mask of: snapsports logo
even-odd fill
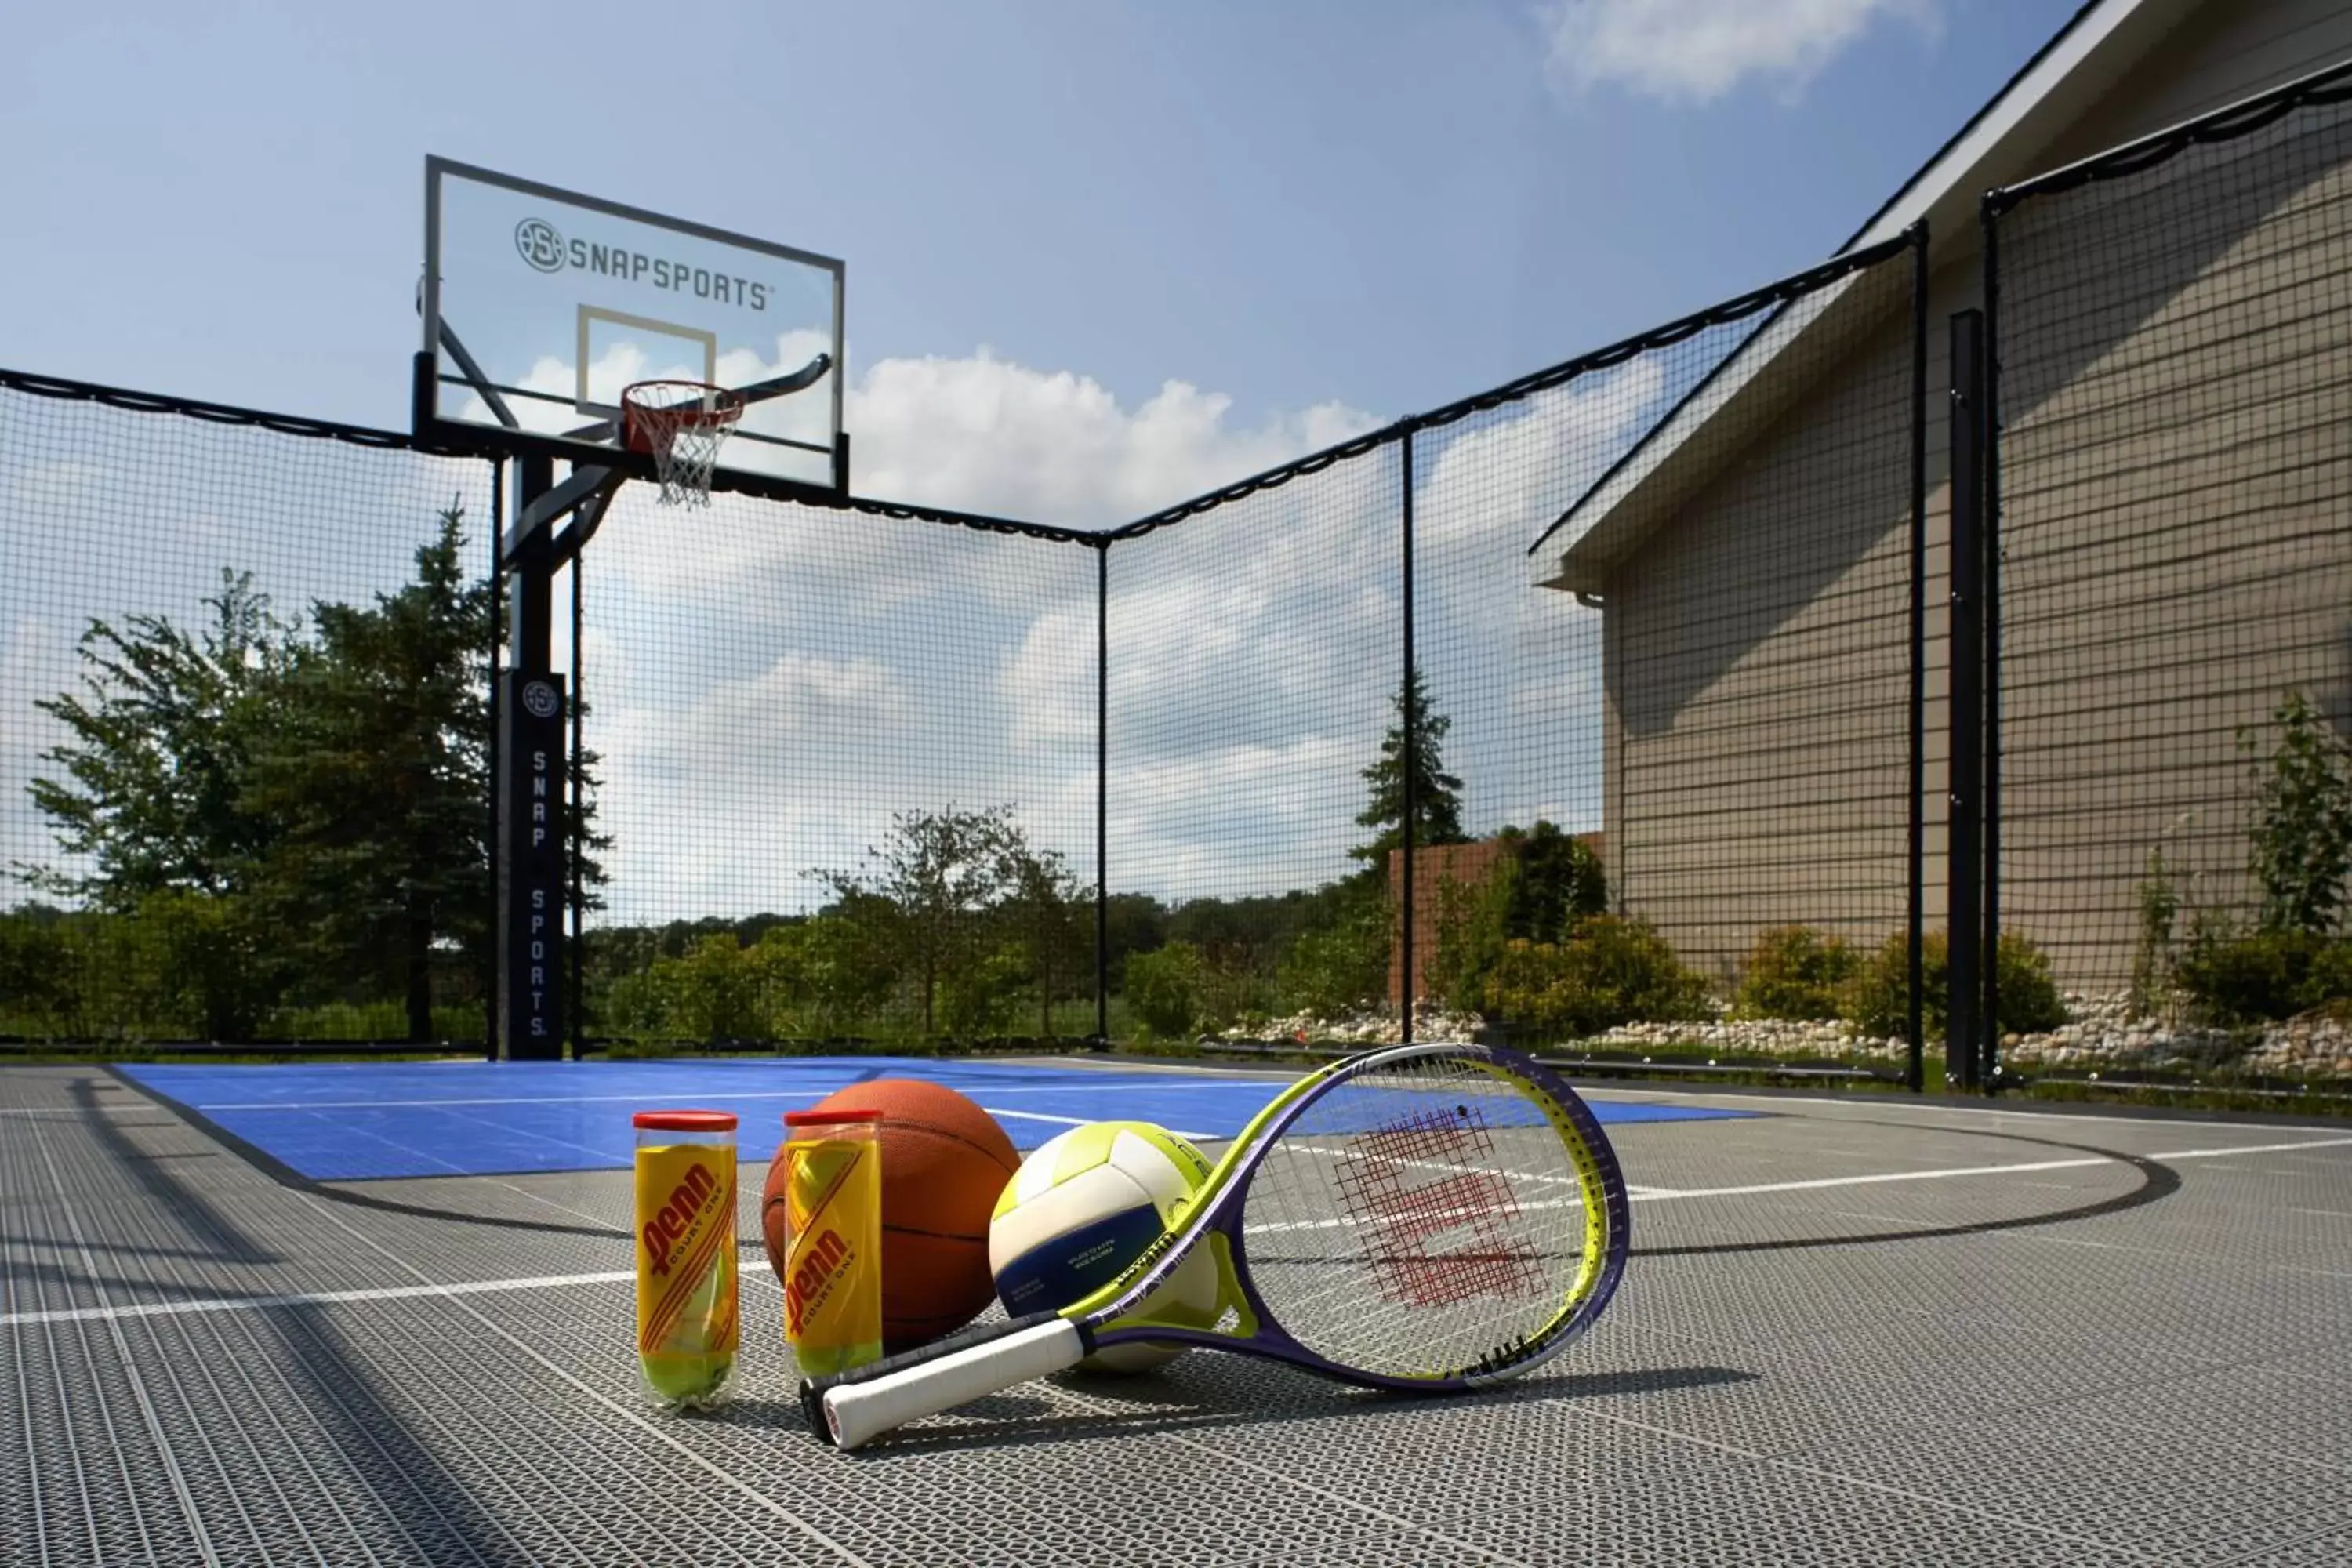
[[[562,270],[566,263],[565,246],[562,235],[542,218],[530,217],[518,224],[515,233],[516,247],[523,260],[537,270],[551,273]]]
[[[514,244],[521,260],[537,271],[551,275],[569,268],[635,283],[647,283],[658,289],[764,312],[772,291],[770,283],[705,265],[696,265],[692,257],[659,255],[628,247],[565,237],[545,219],[534,216],[522,219],[514,230]]]

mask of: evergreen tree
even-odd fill
[[[1412,739],[1414,843],[1419,847],[1467,841],[1461,828],[1459,794],[1464,781],[1444,771],[1442,752],[1451,719],[1433,710],[1421,671],[1415,667],[1391,704],[1397,718],[1383,736],[1380,759],[1360,773],[1371,789],[1367,809],[1355,819],[1359,826],[1380,829],[1372,839],[1349,850],[1350,857],[1365,864],[1365,877],[1384,879],[1389,854],[1403,845],[1408,738]]]
[[[20,865],[16,874],[36,887],[120,912],[133,909],[148,895],[173,889],[226,898],[245,891],[275,837],[274,825],[251,809],[244,795],[249,766],[276,713],[274,696],[293,653],[292,626],[276,618],[249,574],[223,572],[221,592],[203,601],[211,614],[202,629],[191,635],[161,616],[131,616],[118,625],[93,618],[79,642],[83,689],[35,703],[67,727],[71,738],[42,753],[64,776],[34,778],[28,791],[66,854],[87,858],[86,873]]]
[[[265,889],[274,913],[304,951],[313,980],[370,996],[400,995],[410,1040],[431,1039],[435,955],[465,955],[478,973],[488,962],[491,858],[484,805],[488,791],[488,658],[481,634],[491,610],[489,583],[466,579],[462,509],[443,511],[435,538],[416,551],[415,580],[368,605],[315,605],[315,636],[298,648],[286,671],[269,746],[256,758],[248,797],[278,827]],[[584,837],[583,886],[603,881],[593,853],[610,842],[592,830]]]

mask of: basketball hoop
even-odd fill
[[[745,401],[739,391],[691,381],[663,380],[632,384],[622,392],[625,443],[629,449],[653,455],[663,503],[708,504],[717,453],[743,414]]]

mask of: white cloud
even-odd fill
[[[1750,76],[1775,83],[1785,99],[1795,99],[1823,68],[1885,16],[1902,17],[1932,37],[1941,27],[1936,0],[1562,0],[1543,14],[1549,38],[1548,68],[1555,80],[1578,92],[1609,82],[1659,100],[1703,103],[1720,98]]]
[[[1380,421],[1364,412],[1329,403],[1245,430],[1230,424],[1231,399],[1173,380],[1130,413],[1095,380],[1066,372],[1044,373],[997,357],[984,348],[974,357],[884,360],[850,393],[845,422],[853,433],[856,487],[858,492],[1085,529],[1112,527],[1206,489],[1373,428]]]
[[[719,495],[708,509],[661,508],[646,485],[626,488],[585,558],[588,743],[602,755],[601,821],[615,836],[605,921],[809,909],[823,894],[809,868],[851,868],[898,812],[1010,804],[1036,841],[1094,874],[1097,552],[1071,544]],[[1400,466],[1392,445],[1118,546],[1110,552],[1110,883],[1167,898],[1310,887],[1342,872],[1398,673]],[[484,486],[487,468],[335,447],[305,454],[322,471],[289,480],[272,443],[237,436],[195,485],[166,464],[105,484],[73,468],[37,476],[0,460],[0,497],[37,490],[45,521],[24,574],[0,581],[0,686],[10,721],[0,755],[0,858],[54,858],[22,788],[43,731],[25,723],[31,700],[70,680],[72,636],[87,615],[147,611],[191,621],[223,565],[249,566],[285,611],[318,597],[351,603],[398,584],[452,485]],[[1555,595],[1530,607],[1518,566],[1524,546],[1673,392],[1647,358],[1423,437],[1418,447],[1422,653],[1456,723],[1448,758],[1476,787],[1473,831],[1543,809],[1566,821],[1588,795],[1592,651],[1540,614],[1586,615]],[[1223,396],[1176,383],[1129,406],[1087,376],[1034,369],[986,353],[876,363],[847,394],[861,493],[1083,526],[1110,526],[1376,427],[1375,415],[1333,405],[1244,423]],[[572,368],[550,362],[531,380],[568,389]],[[599,377],[677,369],[613,362]],[[569,663],[568,616],[558,613],[559,663]]]
[[[637,920],[810,907],[809,867],[852,867],[898,811],[1009,804],[1034,839],[1093,874],[1097,554],[1084,546],[719,497],[708,510],[659,509],[632,486],[590,551],[590,744],[605,754],[604,807],[618,838],[608,920]],[[1343,872],[1399,670],[1400,468],[1393,445],[1114,547],[1110,564],[1110,882],[1168,899],[1310,888]],[[1447,760],[1470,784],[1466,826],[1475,832],[1538,816],[1597,826],[1600,699],[1594,613],[1525,584],[1524,548],[1704,367],[1688,356],[1647,356],[1421,437],[1418,471],[1420,655],[1454,725]],[[986,354],[879,363],[850,395],[861,492],[1069,523],[1119,521],[1376,426],[1372,415],[1329,406],[1238,428],[1225,399],[1174,384],[1132,409],[1085,377],[1037,371]]]

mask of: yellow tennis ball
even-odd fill
[[[1207,1176],[1211,1163],[1187,1140],[1153,1124],[1137,1121],[1104,1121],[1081,1125],[1057,1136],[1027,1155],[1000,1197],[989,1228],[989,1257],[1000,1300],[1011,1316],[1058,1310],[1083,1299],[1116,1277],[1171,1225]],[[1144,1304],[1144,1315],[1205,1329],[1215,1324],[1223,1305],[1220,1271],[1210,1247],[1199,1247]],[[1080,1364],[1092,1369],[1135,1372],[1157,1367],[1181,1352],[1182,1346],[1137,1342],[1100,1350]]]

